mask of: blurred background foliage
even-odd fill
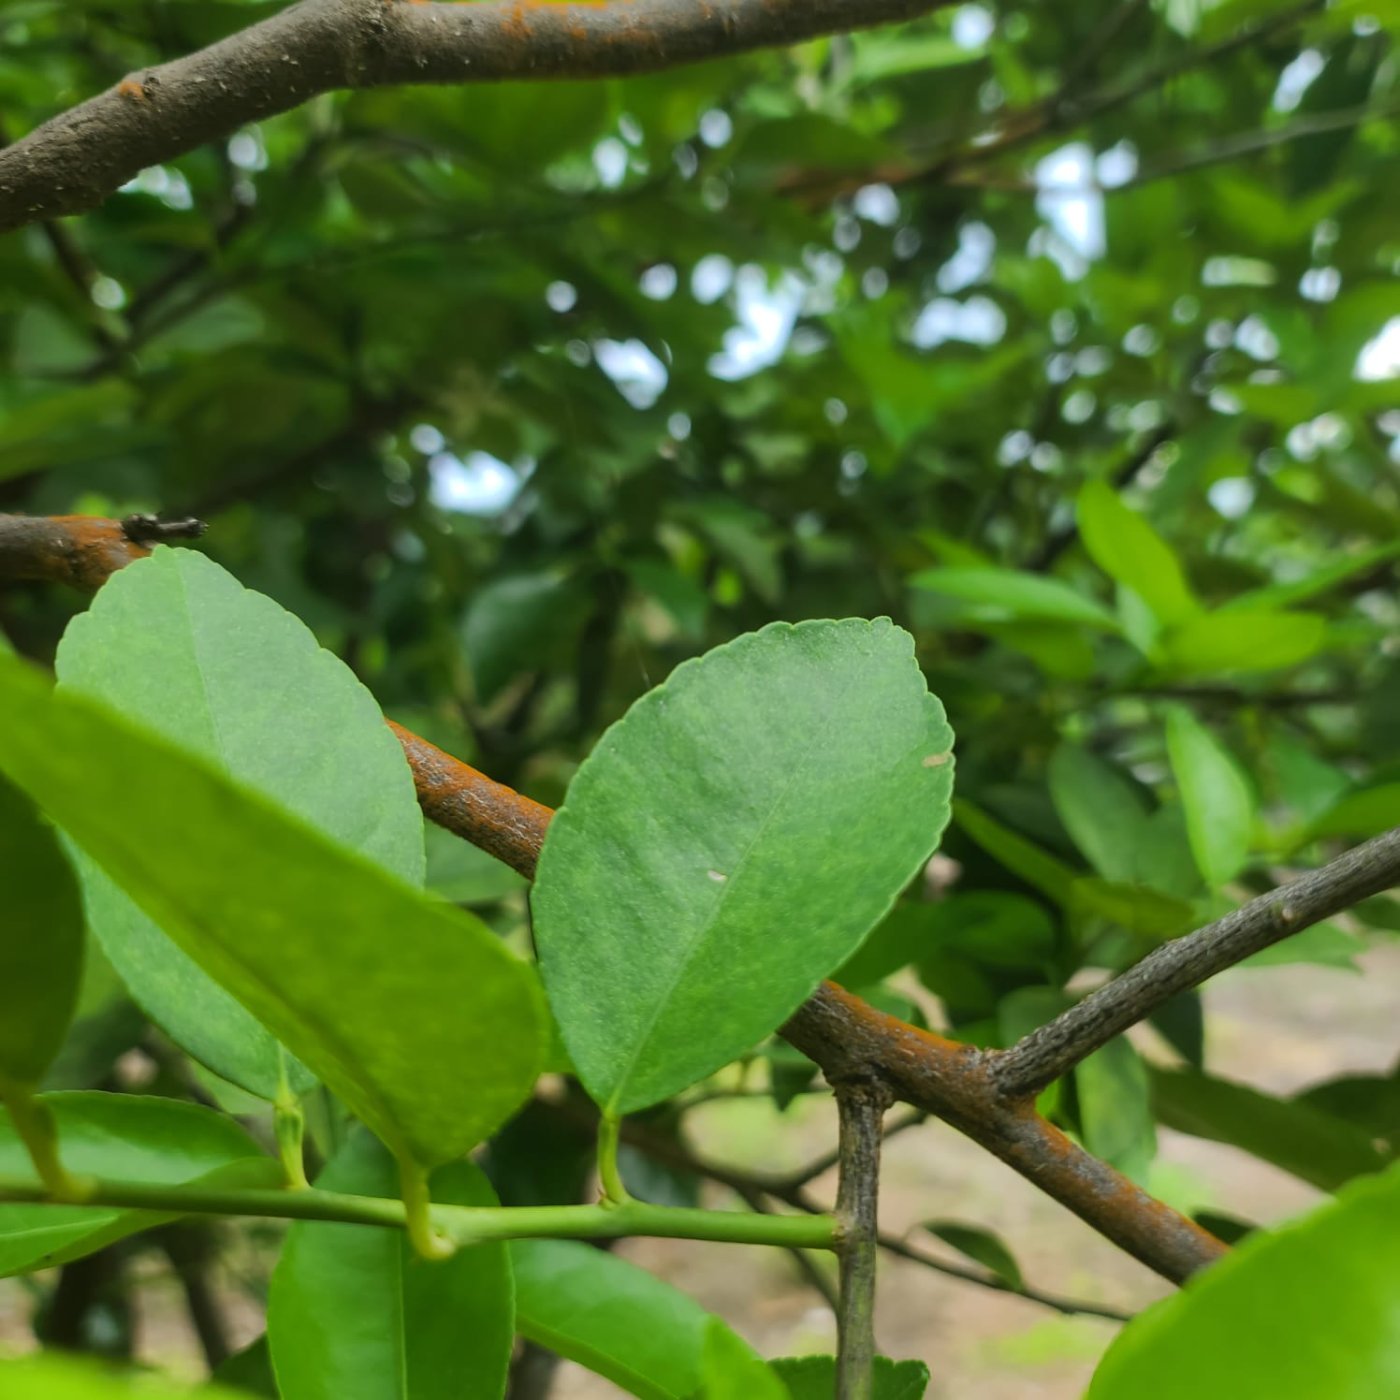
[[[554,804],[602,729],[681,660],[775,618],[888,614],[908,629],[958,732],[958,812],[943,853],[842,976],[886,1006],[993,1045],[1040,1023],[1079,989],[1297,869],[1400,822],[1400,680],[1394,562],[1400,554],[1400,65],[1396,1],[1101,0],[951,7],[915,23],[629,80],[335,94],[141,175],[90,215],[0,239],[0,509],[203,515],[211,555],[303,617],[400,719],[500,779]],[[1197,996],[1156,1017],[1161,1069],[1125,1040],[1092,1057],[1045,1105],[1091,1147],[1141,1178],[1160,1123],[1235,1143],[1324,1187],[1385,1161],[1400,1140],[1397,1081],[1337,1082],[1289,1104],[1212,1077]],[[258,0],[14,0],[0,8],[0,113],[8,139],[135,69],[189,52],[278,8]],[[509,928],[525,918],[519,879],[440,833],[429,833],[433,884]],[[110,982],[95,987],[59,1081],[96,1083],[143,1028]],[[1383,897],[1264,956],[1337,965],[1400,929],[1400,903]],[[79,599],[37,587],[6,592],[0,622],[19,650],[46,659]],[[497,1148],[499,1161],[535,1161],[537,1199],[580,1189],[528,1114]],[[810,1065],[778,1046],[762,1079],[782,1101],[811,1083]],[[652,1164],[652,1190],[694,1190]]]

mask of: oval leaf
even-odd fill
[[[787,1387],[791,1400],[829,1400],[836,1392],[836,1359],[831,1356],[806,1356],[798,1358],[782,1358],[771,1361],[769,1365]],[[872,1368],[872,1400],[922,1400],[930,1379],[928,1367],[921,1361],[894,1361],[887,1357],[876,1356]]]
[[[219,768],[415,885],[423,881],[422,820],[402,749],[384,724],[375,700],[342,662],[320,647],[306,626],[270,599],[246,589],[214,562],[195,552],[163,547],[114,576],[66,632],[55,661],[61,689],[94,696],[189,750],[204,754]],[[284,1070],[280,1048],[265,1028],[191,960],[92,860],[79,861],[90,924],[138,1003],[175,1041],[221,1076],[264,1098],[275,1098]],[[294,1089],[309,1087],[311,1076],[296,1065],[287,1067]]]
[[[1055,809],[1075,843],[1098,873],[1110,881],[1132,882],[1137,875],[1138,851],[1145,840],[1148,811],[1140,789],[1113,765],[1078,745],[1061,744],[1051,758],[1048,772],[1050,792]]]
[[[1353,1184],[1332,1203],[1272,1233],[1253,1232],[1236,1251],[1189,1281],[1184,1288],[1127,1325],[1110,1347],[1091,1384],[1088,1400],[1174,1400],[1186,1394],[1197,1400],[1237,1400],[1240,1396],[1325,1397],[1329,1400],[1366,1400],[1400,1394],[1400,1274],[1385,1243],[1400,1234],[1400,1171],[1392,1168],[1385,1175]]]
[[[267,1335],[281,1393],[301,1400],[498,1400],[503,1393],[514,1339],[513,1296],[507,1248],[503,1242],[476,1244],[443,1261],[429,1262],[415,1255],[404,1232],[345,1224],[305,1222],[292,1225],[271,1283]],[[368,1134],[356,1133],[317,1179],[318,1189],[391,1198],[399,1191],[398,1171],[392,1157]],[[438,1169],[430,1181],[434,1201],[477,1207],[499,1204],[480,1168],[461,1161]]]
[[[217,1174],[224,1184],[234,1184],[229,1173],[237,1174],[238,1184],[270,1186],[281,1183],[281,1170],[234,1121],[201,1107],[163,1098],[81,1091],[44,1094],[39,1099],[52,1113],[62,1161],[69,1172],[160,1185],[192,1184]],[[86,1255],[122,1237],[170,1219],[173,1215],[111,1207],[82,1207],[39,1204],[0,1204],[0,1276],[45,1268]],[[35,1175],[28,1154],[6,1115],[0,1114],[0,1174],[32,1181]]]
[[[1047,621],[1077,623],[1108,631],[1117,631],[1120,625],[1111,613],[1095,600],[1060,581],[1029,572],[991,567],[950,567],[925,570],[911,577],[910,584],[975,605],[975,616],[981,621]]]
[[[567,1048],[589,1093],[609,1112],[626,1112],[657,1102],[725,1064],[778,1026],[829,972],[856,948],[933,850],[947,820],[952,780],[952,731],[914,662],[912,639],[887,620],[774,624],[683,665],[607,733],[578,773],[546,839],[532,898],[544,980]]]
[[[1167,635],[1163,643],[1166,660],[1174,671],[1188,675],[1207,675],[1275,670],[1295,665],[1319,652],[1327,640],[1327,621],[1323,614],[1275,611],[1222,610],[1189,619]]]
[[[712,1317],[691,1297],[624,1259],[577,1241],[517,1240],[510,1247],[515,1279],[517,1326],[524,1337],[599,1374],[641,1400],[689,1400],[701,1385],[705,1339]]]
[[[76,880],[51,827],[44,823],[30,800],[11,784],[0,779],[0,874],[5,900],[5,929],[0,941],[0,1094],[26,1091],[40,1082],[62,1045],[77,999],[83,956],[83,911]]]
[[[46,1353],[13,1360],[0,1360],[0,1395],[28,1400],[247,1400],[247,1392],[209,1383],[182,1384],[161,1376],[130,1370],[115,1371],[110,1365],[91,1360]]]
[[[214,769],[80,696],[52,693],[26,666],[0,662],[0,763],[182,947],[309,1066],[399,1155],[429,1166],[462,1154],[498,1126],[527,1096],[543,1052],[544,1017],[534,973],[475,918],[429,898]]]
[[[1199,610],[1176,555],[1146,519],[1123,503],[1114,488],[1104,481],[1090,481],[1078,496],[1076,512],[1080,535],[1091,558],[1110,577],[1139,596],[1161,623],[1169,626],[1191,616]]]
[[[1185,813],[1189,843],[1200,873],[1212,888],[1218,888],[1236,875],[1244,865],[1249,848],[1254,812],[1253,796],[1234,759],[1220,741],[1188,711],[1180,706],[1172,708],[1167,717],[1167,749]]]
[[[1024,1280],[1018,1263],[1009,1249],[999,1236],[986,1230],[951,1221],[934,1220],[924,1223],[923,1228],[961,1254],[982,1266],[1013,1289],[1020,1290],[1024,1287]]]

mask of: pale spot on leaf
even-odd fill
[[[923,766],[927,768],[932,768],[941,766],[945,764],[949,761],[951,754],[947,752],[933,754],[927,755],[923,760]]]
[[[714,869],[707,870],[708,878],[718,883],[723,883],[727,881],[728,876]]]

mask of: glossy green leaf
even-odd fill
[[[117,1371],[95,1360],[48,1353],[8,1360],[0,1359],[0,1394],[18,1400],[247,1400],[247,1392],[209,1383],[185,1384],[159,1375],[138,1370]]]
[[[450,902],[467,906],[491,903],[527,887],[526,879],[509,866],[454,833],[436,825],[428,825],[424,832],[427,857],[426,887],[433,893]]]
[[[935,1220],[924,1222],[923,1228],[966,1257],[979,1264],[1014,1289],[1021,1289],[1024,1285],[1022,1273],[1014,1256],[1001,1238],[992,1232],[953,1221]]]
[[[403,1231],[321,1222],[298,1222],[290,1229],[271,1283],[268,1310],[268,1338],[278,1385],[285,1400],[501,1400],[514,1339],[512,1282],[506,1244],[497,1241],[463,1248],[446,1261],[428,1261],[416,1255]],[[383,1147],[365,1133],[355,1133],[316,1179],[318,1188],[350,1194],[393,1197],[399,1189],[397,1165]],[[460,1161],[437,1169],[429,1182],[434,1201],[466,1206],[493,1206],[499,1204],[479,1167]]]
[[[791,1358],[780,1358],[769,1362],[770,1369],[785,1383],[791,1400],[830,1400],[835,1393],[835,1358],[831,1356],[806,1356]],[[929,1382],[929,1369],[922,1361],[896,1361],[878,1355],[873,1364],[873,1400],[922,1400]]]
[[[399,1155],[429,1166],[461,1154],[499,1125],[530,1091],[542,1053],[544,1026],[534,974],[476,920],[428,897],[222,774],[81,696],[52,693],[28,667],[0,662],[0,767],[35,797],[180,945],[294,1051]]]
[[[1400,541],[1389,541],[1370,548],[1343,554],[1340,558],[1290,582],[1270,585],[1238,595],[1222,605],[1225,610],[1279,609],[1310,600],[1328,592],[1357,575],[1371,572],[1381,565],[1400,556]]]
[[[1373,1400],[1400,1392],[1400,1281],[1388,1243],[1400,1234],[1400,1170],[1393,1169],[1379,1177],[1353,1184],[1333,1202],[1273,1232],[1255,1232],[1231,1255],[1197,1275],[1184,1288],[1127,1325],[1109,1349],[1090,1386],[1087,1400],[1238,1400],[1242,1396],[1267,1395],[1277,1400]]]
[[[790,1400],[790,1393],[780,1378],[747,1343],[717,1318],[711,1318],[706,1329],[703,1348],[701,1400]]]
[[[610,1111],[627,1112],[658,1101],[724,1064],[777,1027],[825,975],[852,953],[934,849],[947,818],[952,781],[952,731],[912,658],[912,639],[885,620],[773,624],[682,666],[609,731],[577,774],[546,839],[532,899],[545,984],[566,1045],[590,1094]]]
[[[1236,1146],[1324,1190],[1334,1190],[1354,1176],[1378,1171],[1385,1166],[1389,1155],[1378,1148],[1373,1133],[1304,1100],[1287,1101],[1198,1071],[1153,1069],[1151,1073],[1152,1099],[1158,1122],[1175,1130]]]
[[[1100,603],[1063,582],[1037,574],[1002,568],[948,567],[925,570],[910,577],[911,585],[975,605],[971,614],[983,622],[1026,621],[1076,623],[1107,631],[1117,631],[1119,624],[1111,612]]]
[[[1061,744],[1052,755],[1048,771],[1051,798],[1067,831],[1093,867],[1109,881],[1131,882],[1138,873],[1138,852],[1144,840],[1148,815],[1146,803],[1138,787],[1110,763],[1078,745]]]
[[[1218,611],[1189,619],[1169,632],[1163,642],[1166,663],[1174,670],[1184,675],[1207,675],[1267,671],[1294,666],[1316,654],[1327,641],[1327,619],[1318,613],[1238,610]]]
[[[1139,1183],[1144,1182],[1156,1151],[1156,1135],[1149,1097],[1148,1069],[1128,1038],[1119,1036],[1086,1058],[1073,1070],[1082,1139],[1087,1149]]]
[[[564,645],[572,640],[587,615],[588,596],[583,584],[559,571],[502,576],[474,594],[463,620],[462,635],[480,702],[489,703],[511,680],[551,662]]]
[[[270,599],[246,589],[211,560],[193,551],[164,548],[116,574],[67,630],[55,662],[61,690],[91,695],[194,753],[412,884],[423,882],[422,822],[406,761],[371,695],[340,660],[320,648],[306,626]],[[80,860],[90,925],[140,1005],[171,1037],[221,1076],[262,1097],[275,1098],[284,1069],[280,1048],[265,1028],[173,942],[94,861]],[[294,1088],[306,1088],[312,1079],[300,1065],[285,1069]]]
[[[896,905],[872,932],[856,952],[831,974],[831,979],[848,988],[855,989],[871,986],[916,960],[930,948],[929,911],[939,906],[907,902]]]
[[[953,805],[954,818],[962,831],[1009,870],[1059,904],[1069,904],[1076,878],[1073,868],[1010,828],[970,801],[960,798]]]
[[[515,1279],[517,1326],[522,1335],[544,1347],[582,1365],[643,1400],[690,1400],[702,1383],[702,1359],[710,1316],[691,1297],[625,1260],[577,1241],[521,1240],[510,1244]]]
[[[194,1105],[167,1099],[86,1091],[44,1094],[38,1098],[53,1114],[60,1158],[69,1172],[164,1185],[189,1184],[214,1178],[228,1184],[275,1186],[283,1179],[279,1166],[231,1119]],[[154,1212],[104,1207],[0,1204],[0,1276],[29,1271],[84,1256],[115,1240],[175,1217]],[[26,1151],[6,1116],[0,1116],[0,1174],[32,1180],[35,1174]]]
[[[1208,885],[1216,889],[1239,873],[1248,856],[1254,815],[1254,803],[1251,791],[1233,756],[1217,738],[1184,707],[1172,707],[1167,717],[1167,750],[1184,807],[1188,838],[1197,866]]]
[[[0,1094],[31,1089],[40,1082],[59,1051],[75,1009],[82,971],[84,916],[77,882],[52,829],[42,820],[30,799],[9,783],[0,778],[0,887],[4,892],[4,924],[0,939]]]
[[[1400,824],[1400,782],[1387,782],[1348,793],[1340,798],[1310,824],[1307,834],[1309,839],[1341,836],[1366,837],[1377,835]]]
[[[237,1390],[242,1395],[261,1397],[261,1400],[281,1400],[272,1366],[267,1336],[264,1332],[256,1340],[229,1356],[214,1369],[213,1380]]]
[[[1366,939],[1334,922],[1327,921],[1312,925],[1259,951],[1236,965],[1242,968],[1260,968],[1305,963],[1346,969],[1355,972],[1360,970],[1355,958],[1366,950]]]
[[[1176,554],[1146,519],[1123,503],[1116,491],[1104,481],[1090,481],[1082,490],[1077,501],[1077,517],[1080,535],[1091,558],[1110,577],[1139,596],[1163,625],[1176,624],[1199,610]]]
[[[1347,1076],[1315,1085],[1296,1097],[1292,1102],[1309,1106],[1337,1119],[1363,1127],[1375,1137],[1386,1139],[1392,1153],[1400,1152],[1400,1071],[1393,1071],[1388,1075],[1363,1075]]]

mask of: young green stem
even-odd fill
[[[872,1400],[875,1347],[873,1326],[878,1227],[877,1214],[882,1119],[889,1099],[881,1087],[868,1081],[835,1085],[839,1116],[839,1175],[837,1217],[841,1231],[836,1380],[836,1400]]]
[[[412,1161],[400,1159],[400,1181],[405,1217],[405,1225],[410,1243],[418,1255],[427,1260],[442,1260],[453,1256],[459,1243],[447,1235],[433,1219],[430,1200],[427,1170]]]
[[[623,1182],[618,1164],[620,1121],[618,1117],[605,1113],[599,1118],[598,1135],[597,1164],[604,1204],[619,1205],[632,1199]]]
[[[514,1238],[614,1238],[648,1236],[805,1248],[837,1248],[837,1221],[825,1215],[778,1216],[658,1206],[632,1199],[620,1204],[497,1208],[432,1205],[427,1213],[434,1231],[457,1245]],[[332,1193],[314,1187],[303,1190],[174,1186],[84,1177],[77,1182],[84,1203],[174,1213],[319,1220],[408,1229],[408,1213],[402,1200]],[[59,1203],[42,1183],[26,1177],[0,1176],[0,1202]]]
[[[288,1187],[295,1189],[305,1189],[310,1186],[305,1171],[303,1150],[305,1123],[302,1107],[296,1098],[279,1098],[274,1106],[274,1129],[279,1155]]]
[[[47,1105],[25,1090],[3,1094],[4,1105],[48,1196],[56,1201],[75,1202],[86,1200],[84,1185],[68,1173],[59,1159],[57,1135],[51,1111]]]

